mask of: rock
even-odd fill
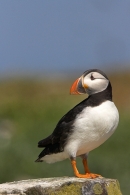
[[[0,184],[0,195],[122,195],[118,181],[115,179],[98,178],[94,179],[82,179],[74,177],[62,177],[60,178],[46,178],[38,179],[24,180],[12,182],[8,183]]]

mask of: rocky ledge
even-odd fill
[[[35,179],[16,181],[8,183],[0,184],[0,195],[122,195],[121,191],[120,190],[119,182],[115,179],[98,178],[94,179],[82,179],[74,177],[63,177],[59,178],[47,178]]]

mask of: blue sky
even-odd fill
[[[114,71],[130,67],[130,1],[128,0],[121,1],[117,0],[81,0],[83,1],[75,0],[37,0],[39,1],[31,0],[24,0],[20,1],[16,0],[0,1],[0,75],[20,73],[40,73],[44,74],[45,72],[56,73],[61,73],[75,71],[80,71],[82,72],[90,68],[95,68],[106,69]]]

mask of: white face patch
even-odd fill
[[[88,74],[83,78],[83,84],[89,87],[86,89],[86,90],[89,95],[100,92],[106,89],[108,85],[109,81],[108,79],[107,79],[101,74],[97,72],[92,72]]]

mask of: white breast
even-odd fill
[[[65,150],[70,156],[77,156],[82,154],[87,153],[100,145],[104,142],[112,135],[116,128],[118,124],[119,120],[119,116],[118,111],[116,107],[113,102],[109,101],[107,101],[96,107],[86,107],[77,117],[74,123],[72,136],[71,134],[66,145]]]

